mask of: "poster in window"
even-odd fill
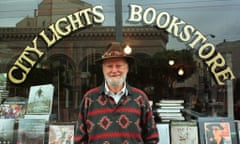
[[[237,135],[235,126],[234,122],[235,121],[230,118],[222,117],[206,117],[202,118],[199,118],[199,126],[200,134],[201,144],[236,144],[237,142]]]

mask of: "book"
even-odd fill
[[[14,143],[14,128],[15,120],[13,119],[0,119],[0,144],[10,144]]]
[[[179,109],[157,109],[156,112],[161,113],[178,113],[182,111]]]
[[[240,143],[240,120],[235,120],[236,128],[238,140],[238,143]]]
[[[183,104],[184,102],[184,100],[168,100],[166,99],[164,100],[165,99],[161,100],[158,102],[163,103],[176,104]]]
[[[180,113],[171,112],[173,113],[165,112],[163,113],[159,113],[160,118],[161,117],[165,117],[163,116],[168,117],[172,117],[170,116],[174,117],[178,117],[177,116],[181,117],[182,115],[182,113],[178,112]]]
[[[161,106],[158,108],[163,109],[184,109],[184,106],[178,105],[180,106]]]
[[[179,103],[173,104],[175,103],[156,103],[156,106],[163,106],[161,107],[165,106],[169,106],[173,107],[177,106],[181,106],[183,105]]]
[[[42,115],[38,114],[40,115],[36,114],[31,114],[33,115],[29,114],[27,114],[23,117],[26,119],[43,119],[47,122],[48,120],[49,122],[50,116],[49,114],[40,114]]]
[[[169,124],[167,123],[159,123],[157,124],[156,125],[157,129],[158,129],[159,136],[160,142],[159,140],[158,144],[170,144],[170,135]]]
[[[45,84],[47,85],[43,85],[31,86],[30,89],[29,97],[27,105],[27,114],[50,114],[52,109],[52,103],[53,99],[54,87],[52,84]]]
[[[26,114],[26,109],[25,104],[3,104],[1,105],[2,113],[2,118],[9,119],[17,119],[24,118],[25,112]]]
[[[20,119],[18,124],[17,139],[17,144],[44,144],[45,130],[45,120],[41,119]]]
[[[63,144],[74,144],[74,125],[73,123],[69,124],[71,123],[57,123],[55,124],[50,124],[49,127],[49,137],[48,141],[50,141],[47,143],[52,144],[60,143]]]
[[[17,120],[21,118],[24,118],[24,116],[26,112],[26,100],[25,98],[17,97],[8,97],[10,98],[6,98],[6,99],[3,103],[2,105],[1,103],[1,118],[10,119],[15,119]]]
[[[185,120],[185,118],[184,118],[181,110],[184,109],[183,102],[184,104],[184,100],[160,100],[156,105],[157,107],[155,111],[157,116],[159,117],[162,122],[168,122],[172,120]]]
[[[171,144],[198,144],[198,131],[197,122],[195,121],[171,121],[170,126],[171,140]]]
[[[236,130],[236,126],[233,119],[228,117],[199,117],[198,119],[199,131],[199,135],[201,144],[207,144],[216,143],[220,141],[224,144],[233,144],[238,143],[238,136]]]
[[[8,97],[9,95],[9,90],[7,88],[7,73],[0,73],[0,101],[1,103],[3,99]]]
[[[170,120],[168,121],[173,120],[184,120],[186,119],[182,116],[163,116],[162,115],[161,120],[167,121],[165,120]]]
[[[45,85],[41,85],[31,86],[30,89],[29,98],[27,104],[27,112],[25,116],[26,119],[33,119],[38,118],[38,116],[44,117],[46,121],[48,121],[51,113],[52,111],[52,107],[54,90],[54,86],[51,84],[43,84]]]

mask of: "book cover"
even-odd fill
[[[214,143],[229,144],[233,144],[238,143],[238,137],[233,119],[226,117],[200,117],[198,118],[200,139],[201,144],[210,144]]]
[[[198,144],[198,131],[197,122],[193,121],[171,121],[170,125],[171,135],[171,144]]]
[[[240,120],[235,120],[236,128],[238,140],[238,143],[240,143]]]
[[[20,97],[9,97],[4,100],[4,101],[1,105],[1,118],[6,119],[17,119],[17,120],[24,117],[24,116],[26,112],[26,98]]]
[[[24,118],[24,116],[26,112],[26,108],[25,104],[16,104],[12,103],[10,104],[3,104],[1,105],[2,113],[2,118],[9,119],[17,119]]]
[[[59,144],[57,143],[64,144],[74,144],[74,124],[62,123],[58,123],[54,124],[50,124],[49,127],[49,140],[48,138],[49,142],[47,143],[52,144]]]
[[[167,123],[158,123],[156,126],[158,130],[160,142],[159,140],[158,144],[170,144],[170,137],[169,124]]]
[[[45,128],[45,120],[39,119],[20,119],[18,124],[17,139],[17,144],[44,144]]]
[[[15,120],[13,119],[0,119],[0,144],[10,144],[14,143],[14,126]]]
[[[43,85],[31,86],[30,89],[29,97],[27,105],[27,114],[33,115],[36,114],[51,114],[52,108],[53,97],[54,91],[54,86],[51,84],[47,84]]]

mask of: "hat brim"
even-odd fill
[[[113,57],[108,57],[99,59],[94,62],[99,64],[103,63],[103,61],[111,59],[122,58],[123,59],[127,59],[125,60],[129,63],[127,64],[131,64],[134,63],[135,60],[134,57],[130,56],[111,56]]]
[[[223,126],[222,126],[219,124],[209,124],[208,123],[207,128],[211,130],[214,128],[212,127],[219,127],[222,131],[224,129]]]

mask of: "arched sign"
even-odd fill
[[[143,23],[146,25],[156,25],[156,27],[160,29],[165,29],[169,33],[179,40],[183,42],[192,49],[195,49],[200,59],[202,59],[209,68],[215,79],[218,85],[224,85],[226,80],[231,80],[235,78],[235,77],[231,69],[227,66],[224,58],[220,53],[216,51],[215,45],[210,42],[208,42],[206,37],[198,30],[193,26],[189,24],[177,17],[166,12],[161,12],[157,13],[156,9],[151,7],[144,9],[140,5],[132,4],[129,7],[129,16],[128,21],[132,23]],[[23,83],[26,79],[29,73],[44,56],[45,52],[38,49],[38,44],[42,42],[46,43],[46,51],[50,48],[60,40],[64,37],[68,36],[73,32],[90,26],[94,24],[99,24],[103,23],[105,19],[102,6],[94,6],[96,7],[84,9],[59,19],[53,24],[49,26],[47,31],[43,30],[32,40],[32,44],[26,46],[26,47],[13,65],[9,70],[8,74],[8,78],[11,82],[15,84],[19,84]]]

